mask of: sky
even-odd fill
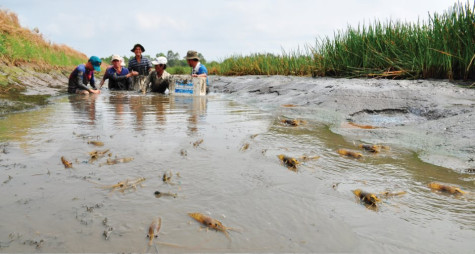
[[[383,21],[394,20],[413,22],[428,20],[428,14],[442,13],[458,2],[451,0],[283,0],[197,0],[192,1],[166,0],[142,0],[138,1],[122,0],[0,0],[0,8],[9,10],[17,14],[22,26],[32,29],[37,27],[45,39],[57,44],[65,44],[89,56],[107,57],[116,54],[129,57],[134,54],[130,51],[135,43],[141,43],[145,49],[144,54],[155,57],[157,53],[166,53],[169,49],[183,57],[188,50],[195,50],[201,53],[207,61],[221,61],[233,55],[247,55],[257,53],[275,53],[303,51],[306,47],[313,46],[318,38],[333,37],[334,32],[346,30],[348,26],[356,27],[360,24],[369,24],[376,20]],[[465,0],[461,3],[469,3],[473,6],[473,0]]]

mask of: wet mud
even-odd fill
[[[354,122],[361,125],[378,126],[373,129],[352,127],[342,135],[336,131],[351,113],[341,116],[323,108],[307,108],[304,100],[295,101],[292,96],[275,98],[287,94],[288,90],[253,97],[240,92],[212,93],[205,97],[182,97],[124,92],[105,92],[97,96],[59,96],[52,103],[38,110],[12,114],[0,120],[0,190],[2,194],[0,205],[0,252],[161,252],[165,253],[224,252],[270,253],[281,252],[345,252],[350,253],[377,252],[470,253],[474,248],[475,175],[469,171],[460,172],[421,161],[412,148],[367,133],[393,129],[370,122]],[[430,182],[460,190],[459,194],[430,189]],[[338,149],[344,149],[362,154],[361,159],[340,155]],[[230,88],[222,78],[213,82],[212,90],[218,91],[219,86]],[[376,208],[366,203],[368,193],[377,197]],[[283,123],[281,119],[298,119],[306,123],[296,125]],[[240,82],[244,91],[248,81],[244,78],[234,78],[230,82]],[[375,145],[378,152],[363,149],[360,144]],[[61,157],[73,165],[66,168]],[[198,222],[189,213],[200,214]],[[354,190],[362,190],[365,194],[355,195]],[[289,170],[294,159],[296,170]],[[260,81],[255,76],[249,82]]]
[[[315,121],[329,125],[331,130],[338,134],[365,142],[394,144],[413,150],[423,161],[462,172],[475,167],[475,89],[464,88],[451,83],[442,81],[415,80],[344,79],[271,76],[245,76],[241,77],[214,77],[212,90],[230,95],[228,97],[260,108],[264,110],[276,113],[288,105],[293,105],[286,112],[286,117],[300,118]]]

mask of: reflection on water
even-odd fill
[[[0,152],[0,189],[2,196],[0,207],[0,252],[155,252],[154,248],[148,249],[146,235],[150,222],[159,215],[162,219],[162,233],[157,241],[170,244],[157,246],[161,252],[411,252],[469,252],[474,249],[475,215],[474,195],[457,197],[431,192],[427,186],[428,182],[437,181],[459,186],[473,193],[475,177],[420,162],[411,152],[394,147],[378,154],[363,153],[365,158],[357,160],[340,156],[335,151],[340,148],[357,150],[359,142],[332,133],[327,126],[309,119],[307,124],[297,127],[284,126],[276,116],[306,114],[295,109],[284,109],[276,114],[261,111],[214,95],[209,97],[178,97],[163,95],[143,95],[127,92],[107,92],[99,95],[62,97],[49,106],[36,111],[14,114],[0,120],[0,137],[3,143]],[[386,191],[406,191],[407,195],[383,199],[377,211],[368,210],[352,195],[355,188],[375,193]],[[219,220],[226,226],[236,228],[239,232],[230,231],[231,242],[222,232],[200,231],[200,225],[187,216],[191,212],[199,212]],[[278,154],[294,157],[319,155],[320,159],[303,162],[294,173],[279,163]],[[108,154],[91,161],[89,152],[108,150]],[[63,155],[74,164],[72,169],[65,169],[60,160]],[[106,144],[99,148],[87,143],[92,139]],[[171,171],[171,180],[165,183],[161,177]],[[157,192],[171,194],[158,198],[153,194]],[[134,179],[147,179],[142,183],[133,185]],[[128,184],[122,189],[117,183],[122,181]],[[247,150],[241,150],[244,144],[248,145]],[[192,144],[202,140],[198,147]],[[107,163],[108,158],[117,164]]]

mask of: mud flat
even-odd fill
[[[240,77],[211,77],[211,91],[224,94],[232,99],[248,104],[252,104],[264,110],[268,110],[278,115],[303,118],[311,121],[322,122],[329,125],[332,131],[354,140],[373,143],[381,143],[403,147],[413,150],[422,161],[463,172],[475,168],[475,89],[469,89],[444,81],[416,80],[339,79],[275,76],[244,76]],[[293,107],[284,109],[283,105],[292,105]],[[350,122],[356,125],[347,124]]]

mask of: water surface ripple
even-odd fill
[[[284,126],[278,117],[295,114],[299,110],[282,108],[280,112],[268,112],[244,105],[217,94],[206,97],[176,97],[164,95],[141,95],[123,92],[106,92],[98,96],[65,96],[55,100],[53,104],[39,110],[9,115],[0,121],[1,152],[0,157],[1,202],[0,207],[0,252],[155,252],[156,248],[147,246],[146,234],[151,221],[160,216],[162,220],[161,234],[156,241],[158,250],[168,253],[197,252],[431,252],[472,253],[475,248],[475,206],[473,193],[458,197],[431,192],[426,183],[437,181],[458,186],[470,192],[474,191],[474,176],[420,162],[412,152],[396,147],[375,155],[363,152],[364,158],[359,160],[342,157],[335,152],[340,148],[357,150],[358,140],[349,140],[331,132],[328,126],[311,119],[304,125],[296,127]],[[386,191],[407,191],[403,196],[384,199],[377,211],[368,209],[357,201],[351,191],[358,188],[375,193]],[[198,223],[188,216],[189,212],[199,212],[219,220],[226,226],[238,229],[230,232],[230,240],[221,232],[203,230]],[[295,173],[282,166],[277,157],[280,153],[294,157],[320,155],[320,159],[303,163]],[[145,182],[123,192],[100,187],[145,177]],[[110,155],[90,162],[89,151],[107,149]],[[133,158],[133,161],[107,165],[107,158]],[[66,170],[59,159],[63,156],[73,163],[73,168]],[[164,183],[161,178],[166,171],[173,174],[170,183]],[[104,147],[95,147],[88,141],[102,141]],[[154,191],[177,195],[156,197]]]

